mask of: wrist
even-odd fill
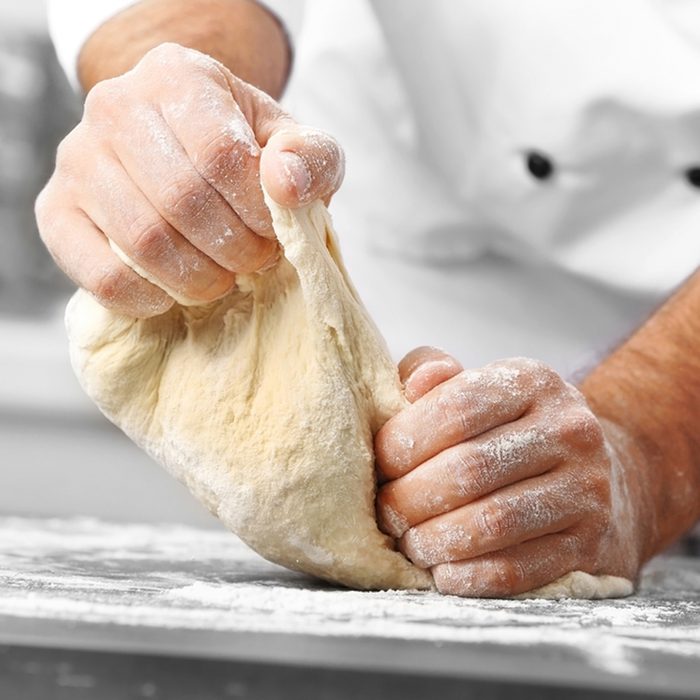
[[[630,399],[635,396],[634,386],[627,386],[628,375],[624,366],[616,367],[619,355],[599,368],[585,380],[581,388],[591,408],[602,424],[608,443],[618,462],[620,473],[618,488],[626,490],[630,503],[629,512],[624,516],[637,539],[641,564],[668,547],[693,525],[700,516],[699,498],[700,478],[692,456],[680,447],[684,441],[682,435],[676,433],[672,421],[658,413],[649,413],[648,406],[630,406]]]
[[[616,422],[606,418],[599,417],[605,438],[611,464],[610,481],[611,514],[613,528],[623,545],[622,552],[635,559],[637,569],[663,547],[660,542],[663,537],[656,516],[658,508],[653,499],[656,491],[651,482],[657,474],[650,466],[644,451],[635,438]]]
[[[198,50],[218,60],[241,79],[254,85],[276,98],[282,94],[291,63],[290,49],[284,29],[270,12],[253,0],[190,0],[174,3],[170,0],[142,0],[113,17],[97,29],[84,44],[78,60],[78,75],[82,86],[87,91],[100,81],[118,76],[131,69],[149,50],[163,43],[172,42]]]

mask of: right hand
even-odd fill
[[[269,213],[262,196],[260,177],[270,195],[283,206],[296,208],[321,197],[327,201],[343,179],[343,154],[337,142],[326,134],[300,126],[269,96],[239,79],[213,58],[175,44],[164,44],[150,51],[129,73],[97,84],[87,96],[82,122],[60,143],[54,173],[37,200],[36,213],[41,236],[57,263],[74,282],[93,294],[102,305],[135,317],[150,317],[164,312],[175,302],[168,294],[130,269],[111,249],[108,238],[152,278],[183,297],[205,304],[225,295],[234,287],[236,273],[251,273],[273,265],[279,253]]]

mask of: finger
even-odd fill
[[[582,547],[578,537],[570,533],[558,533],[542,537],[493,554],[489,554],[466,561],[444,563],[431,568],[437,588],[441,593],[469,597],[510,597],[541,587],[580,567]]]
[[[251,229],[262,235],[272,236],[271,221],[261,193],[260,178],[273,199],[283,206],[295,208],[320,198],[326,200],[339,188],[344,172],[344,156],[339,144],[325,133],[296,124],[286,112],[268,95],[234,76],[223,66],[217,66],[226,83],[235,108],[243,115],[243,119],[225,123],[239,147],[235,148],[236,158],[248,159],[251,167],[234,169],[225,154],[227,138],[224,136],[224,148],[214,148],[214,153],[224,150],[224,155],[214,157],[212,166],[204,176],[221,192]],[[260,169],[259,173],[250,159],[256,159],[260,154]],[[214,132],[214,145],[220,140],[220,130]],[[213,102],[217,110],[224,103],[220,98]],[[237,201],[249,207],[248,211],[236,207]],[[245,174],[244,181],[239,181],[233,173]],[[179,108],[178,112],[185,114],[198,112]],[[206,144],[201,144],[196,152],[201,153]],[[258,151],[259,146],[263,148],[262,155]],[[192,107],[199,108],[199,102]],[[259,196],[250,197],[253,192]]]
[[[142,278],[119,260],[111,249],[105,236],[84,213],[77,211],[71,212],[64,211],[51,217],[52,224],[48,226],[40,224],[42,238],[59,266],[75,284],[89,292],[106,308],[132,317],[145,318],[162,314],[175,303],[165,292]]]
[[[275,201],[285,207],[296,208],[318,199],[327,201],[340,185],[344,174],[344,155],[337,141],[323,132],[305,127],[282,122],[281,127],[273,133],[266,145],[261,156],[261,173],[266,190]]]
[[[545,473],[562,460],[561,450],[548,426],[527,416],[520,420],[489,432],[445,450],[407,474],[382,486],[376,495],[379,526],[390,535],[398,538],[407,529],[443,513],[454,510],[506,486]],[[392,526],[400,522],[405,530],[398,531]]]
[[[176,47],[177,60],[187,62],[186,80],[168,82],[168,97],[160,102],[163,117],[182,144],[196,170],[224,199],[251,231],[260,236],[274,239],[270,215],[262,196],[259,167],[260,145],[252,126],[259,110],[280,119],[285,115],[275,101],[268,96],[232,75],[227,68],[195,51],[184,51]],[[147,74],[150,69],[149,61],[142,61],[142,67]],[[163,60],[155,51],[151,61]]]
[[[532,399],[525,389],[520,370],[506,362],[497,362],[478,370],[467,370],[442,383],[392,418],[381,428],[375,439],[375,449],[378,468],[382,477],[393,479],[405,474],[445,449],[497,427],[518,419],[528,410]]]
[[[560,475],[552,473],[513,485],[465,506],[426,521],[406,531],[399,543],[400,550],[418,566],[424,568],[445,562],[466,559],[501,550],[544,535],[562,531],[574,525],[582,519],[591,506],[576,482],[562,482]]]
[[[197,120],[185,119],[185,124],[176,123],[179,133],[175,133],[160,113],[153,109],[140,109],[132,118],[133,128],[114,135],[113,144],[117,155],[130,177],[164,219],[187,240],[222,267],[233,272],[251,272],[268,266],[277,256],[277,242],[256,234],[247,223],[253,223],[265,234],[269,231],[256,220],[246,223],[217,188],[221,170],[227,162],[231,169],[227,176],[237,199],[238,211],[250,213],[245,202],[262,198],[260,192],[249,193],[246,169],[254,167],[254,177],[258,177],[257,156],[251,159],[235,155],[241,149],[231,134],[231,128],[222,126],[221,119],[213,124],[213,115],[206,115],[206,104],[199,107]],[[199,171],[191,159],[199,156]],[[217,128],[222,130],[216,138],[212,134]],[[203,144],[209,138],[216,142]],[[183,143],[188,145],[190,153],[184,148]]]
[[[404,392],[407,399],[412,403],[439,384],[453,377],[463,370],[462,365],[454,358],[439,348],[423,346],[410,351],[398,364],[400,378],[404,385]]]
[[[265,239],[274,239],[270,214],[264,202],[260,182],[260,148],[256,141],[252,130],[230,92],[223,87],[209,86],[208,91],[215,94],[206,101],[196,101],[187,109],[180,103],[175,107],[164,105],[163,110],[164,118],[183,146],[190,160],[202,179],[209,183],[236,214],[252,236],[256,235]],[[185,106],[193,98],[183,98]],[[192,119],[193,114],[197,114],[197,119]]]
[[[149,278],[163,284],[163,289],[172,290],[182,297],[198,302],[209,302],[219,298],[229,292],[235,284],[234,274],[221,267],[193,246],[160,216],[143,194],[133,183],[118,161],[110,158],[103,158],[93,164],[99,171],[99,175],[88,179],[88,185],[80,190],[79,204],[99,229],[103,231],[138,267],[143,269]]]

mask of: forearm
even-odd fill
[[[130,69],[152,48],[164,42],[173,42],[196,49],[213,57],[228,67],[235,75],[267,92],[275,98],[279,97],[285,85],[289,69],[290,51],[285,33],[275,18],[264,8],[251,0],[142,0],[109,20],[95,31],[82,48],[78,63],[78,74],[83,88],[87,91],[99,81],[119,75]]]
[[[636,453],[637,468],[645,470],[643,496],[647,512],[648,542],[642,556],[646,559],[661,550],[691,526],[700,516],[700,302],[700,272],[689,279],[671,299],[624,344],[586,378],[581,387],[595,414],[622,427],[629,439],[628,448]]]

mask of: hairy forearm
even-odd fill
[[[210,55],[224,64],[237,76],[278,98],[283,90],[289,70],[290,52],[285,33],[275,18],[266,9],[251,0],[142,0],[109,20],[95,31],[82,48],[78,63],[78,74],[83,88],[87,91],[99,81],[119,75],[130,69],[152,48],[165,42],[174,42]]]
[[[646,559],[661,550],[691,526],[700,516],[700,325],[700,272],[698,272],[624,344],[586,378],[581,387],[595,413],[621,427],[629,438],[629,448],[636,453],[637,468],[645,470],[644,507],[648,509]]]

